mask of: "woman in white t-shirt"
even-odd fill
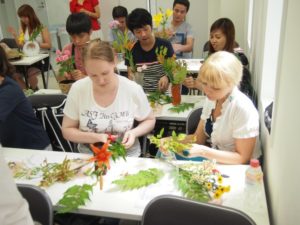
[[[88,77],[79,80],[73,84],[68,96],[64,111],[62,130],[64,137],[69,140],[78,143],[85,143],[87,144],[101,142],[106,142],[108,138],[108,134],[116,135],[122,138],[122,143],[126,146],[128,156],[140,156],[140,146],[137,138],[152,131],[156,122],[146,96],[141,86],[136,83],[114,73],[115,63],[113,50],[108,43],[102,42],[99,40],[92,40],[83,52],[83,56],[84,64]],[[134,120],[139,122],[137,126],[133,127]]]
[[[241,80],[243,67],[239,60],[230,52],[220,51],[211,55],[202,66],[197,79],[207,97],[203,109],[200,121],[195,134],[197,138],[196,144],[193,144],[192,148],[184,152],[187,157],[202,157],[210,159],[216,159],[217,162],[229,164],[240,164],[247,163],[253,155],[259,130],[259,119],[257,111],[250,99],[237,88]]]

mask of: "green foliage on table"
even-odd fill
[[[178,113],[183,112],[189,109],[194,107],[194,103],[182,103],[176,106],[174,106],[168,109],[169,111]]]
[[[147,97],[148,97],[149,102],[153,103],[157,103],[161,105],[170,103],[172,102],[172,98],[169,96],[164,94],[159,91],[154,91],[156,92],[150,92]]]
[[[41,181],[40,182],[39,186],[46,187],[47,187],[58,181],[65,182],[70,180],[77,174],[78,170],[71,169],[71,160],[66,158],[65,158],[63,162],[61,163],[48,163],[44,166],[42,167],[43,177]]]
[[[163,137],[164,129],[162,128],[159,134],[155,136],[154,135],[149,138],[150,142],[150,143],[155,144],[157,148],[160,148],[165,151],[171,151],[175,153],[181,153],[183,150],[188,149],[191,147],[191,143],[187,143],[185,140],[187,136],[187,135],[182,133],[176,134],[176,132],[174,131],[172,131],[172,136],[164,139],[165,140],[161,141],[162,137]],[[192,139],[189,141],[193,142],[196,140]]]
[[[122,191],[137,189],[148,186],[151,184],[155,184],[156,183],[162,178],[164,174],[163,171],[155,168],[151,168],[147,170],[142,170],[137,173],[138,174],[126,175],[124,178],[113,181],[113,183],[119,186]]]
[[[73,211],[77,209],[81,206],[86,204],[86,202],[90,200],[90,194],[92,193],[94,185],[84,184],[82,185],[75,185],[71,187],[64,192],[63,198],[59,200],[57,213],[65,213]]]
[[[205,187],[204,185],[200,185],[195,181],[192,179],[193,173],[184,170],[179,168],[178,173],[174,172],[176,181],[178,186],[178,189],[188,198],[192,200],[195,200],[203,202],[207,202],[212,199],[211,198],[209,193]]]

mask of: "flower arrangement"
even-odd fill
[[[166,57],[167,52],[167,48],[163,46],[160,46],[162,47],[156,49],[156,52],[157,58],[160,64],[162,64],[163,68],[167,75],[169,79],[172,84],[182,84],[186,77],[187,73],[187,65],[185,61],[181,60],[176,60],[176,56],[174,55],[171,57]]]
[[[216,199],[220,199],[223,194],[230,191],[230,185],[223,185],[223,177],[221,173],[216,169],[216,165],[215,161],[204,160],[200,163],[192,163],[177,165],[178,169],[178,173],[175,175],[178,183],[178,187],[187,198],[194,200],[205,202],[212,202],[216,200]]]
[[[169,29],[166,28],[167,23],[169,18],[170,18],[173,13],[174,12],[170,9],[166,9],[166,10],[167,11],[163,12],[162,8],[159,8],[159,13],[158,13],[153,16],[153,20],[155,27],[158,30],[155,32],[155,36],[160,37],[166,39],[168,39],[173,36],[173,32]],[[159,26],[162,26],[162,29],[160,30],[159,31]]]
[[[56,61],[59,66],[60,66],[59,71],[59,75],[62,76],[66,73],[69,73],[74,70],[74,58],[69,50],[64,50],[63,52],[59,50],[56,50]]]

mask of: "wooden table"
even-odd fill
[[[127,161],[119,160],[115,163],[111,162],[111,168],[104,177],[104,188],[101,192],[98,186],[94,188],[93,193],[91,197],[91,201],[74,213],[134,220],[140,221],[145,207],[150,200],[157,196],[165,194],[182,195],[180,191],[178,191],[170,174],[173,167],[163,161],[156,159],[127,157]],[[251,194],[257,195],[255,199],[249,199],[249,195],[245,194],[245,175],[246,165],[218,165],[217,168],[224,174],[228,175],[230,178],[224,178],[224,182],[230,185],[231,189],[229,193],[225,193],[222,198],[223,205],[235,208],[244,212],[254,219],[257,225],[269,225],[268,211],[264,191],[264,185],[260,186],[262,194],[258,196],[256,192]],[[51,151],[4,148],[2,150],[7,161],[21,161],[31,166],[35,166],[40,164],[45,158],[49,162],[62,162],[66,156],[69,158],[88,158],[89,155],[77,153],[56,152]],[[135,173],[143,169],[148,169],[151,168],[158,168],[164,171],[165,175],[158,183],[136,190],[123,192],[118,189],[116,185],[112,184],[113,180],[120,178],[121,174],[128,173]],[[56,183],[45,189],[51,199],[54,206],[63,195],[64,191],[73,185],[87,183],[91,184],[95,181],[93,178],[85,176],[79,176],[66,183]],[[32,180],[16,179],[16,183],[27,183],[36,185],[39,183],[40,177]],[[250,207],[248,202],[251,202],[256,207]]]

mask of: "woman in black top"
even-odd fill
[[[30,103],[18,85],[10,76],[15,70],[13,66],[8,61],[5,52],[1,46],[0,49],[0,142],[3,147],[23,148],[30,149],[51,149],[49,137],[46,132],[42,127],[39,120],[35,116]]]

